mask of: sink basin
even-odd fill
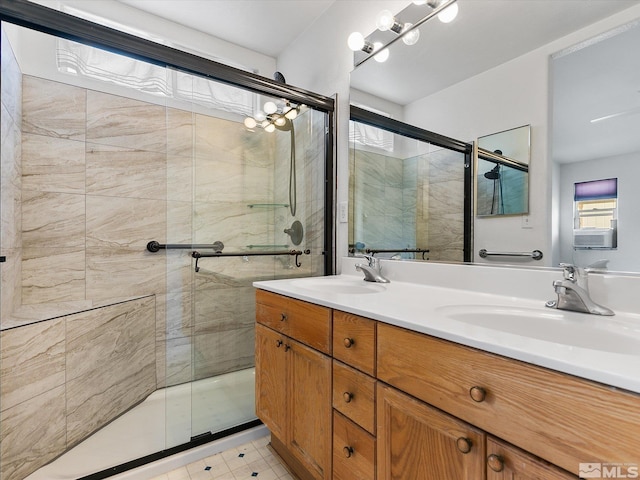
[[[576,347],[615,353],[639,355],[640,351],[640,338],[637,333],[633,336],[625,335],[605,326],[599,326],[595,323],[603,317],[583,319],[581,314],[556,310],[542,310],[527,308],[480,305],[450,305],[437,308],[438,313],[449,319],[480,327],[550,342]]]
[[[299,288],[316,292],[351,295],[354,294],[370,294],[382,292],[386,290],[385,286],[377,283],[370,282],[366,282],[362,280],[337,280],[330,277],[320,277],[312,279],[293,280],[292,284]]]

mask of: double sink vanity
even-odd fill
[[[598,277],[596,297],[616,311],[613,317],[546,308],[544,302],[554,296],[552,284],[559,272],[545,269],[525,272],[505,267],[388,262],[382,266],[391,283],[366,282],[355,268],[355,259],[343,259],[343,275],[256,282],[256,413],[271,431],[271,444],[301,480],[310,479],[558,480],[583,478],[637,478],[640,461],[640,313],[622,300],[633,296],[610,294],[612,285],[617,290],[619,278]],[[639,278],[627,278],[622,289],[637,290]]]

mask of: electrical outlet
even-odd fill
[[[532,228],[530,217],[530,215],[526,214],[527,215],[522,215],[522,225],[521,225],[523,229],[528,229]]]
[[[344,201],[339,203],[339,222],[342,223],[347,223],[348,221],[348,202]]]

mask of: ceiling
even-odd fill
[[[333,4],[334,0],[180,0],[118,0],[136,8],[252,50],[275,58]]]

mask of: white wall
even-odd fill
[[[337,119],[336,126],[336,162],[335,169],[337,173],[336,204],[348,200],[348,181],[349,177],[348,158],[349,84],[349,75],[353,68],[353,52],[347,47],[347,37],[354,31],[359,31],[366,35],[375,30],[375,17],[384,8],[398,13],[408,5],[410,1],[358,0],[344,1],[338,0],[326,11],[324,15],[293,42],[277,59],[278,70],[284,74],[290,84],[329,96],[336,96]],[[336,247],[338,262],[342,256],[346,256],[348,249],[348,234],[347,223],[338,223]]]
[[[545,255],[543,263],[550,266],[554,257],[551,247],[552,206],[551,202],[553,170],[549,142],[551,93],[549,87],[550,55],[561,50],[640,17],[640,6],[635,6],[493,69],[459,83],[405,107],[405,121],[423,128],[466,141],[472,141],[481,136],[526,124],[531,124],[530,204],[529,228],[523,228],[522,216],[511,216],[499,218],[475,218],[474,253],[483,248],[491,250],[518,251],[542,250]]]
[[[586,266],[600,259],[609,259],[608,269],[615,271],[640,271],[640,257],[637,253],[640,224],[637,211],[640,200],[640,190],[637,186],[637,181],[640,177],[640,151],[638,153],[561,165],[559,169],[560,177],[559,187],[560,229],[560,261]],[[574,183],[602,179],[607,178],[618,178],[618,250],[572,250],[573,207]]]

